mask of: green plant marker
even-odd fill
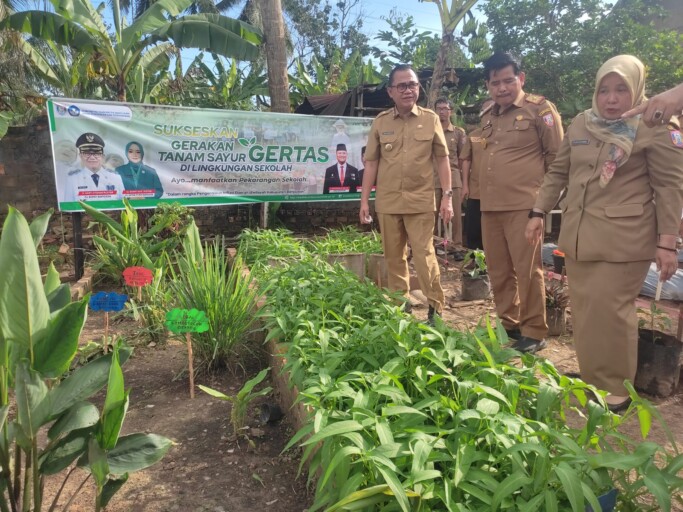
[[[206,332],[209,328],[209,324],[205,312],[194,309],[189,310],[176,308],[167,313],[165,325],[172,333],[185,333],[186,342],[188,351],[188,358],[190,389],[190,398],[194,399],[194,375],[191,336],[191,332]]]

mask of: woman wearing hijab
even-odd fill
[[[120,175],[124,185],[125,196],[132,198],[136,198],[137,194],[130,194],[131,191],[154,191],[154,199],[159,199],[163,194],[163,188],[156,171],[152,168],[143,164],[144,152],[143,146],[139,142],[132,141],[126,145],[126,154],[128,159],[128,163],[120,166],[115,169],[116,173]],[[148,197],[148,194],[138,196],[139,198]]]
[[[543,217],[556,203],[562,189],[567,188],[567,199],[562,214],[562,225],[558,245],[564,251],[571,303],[575,347],[583,380],[608,392],[606,402],[613,413],[626,409],[630,402],[623,380],[634,381],[637,364],[637,316],[634,302],[646,277],[651,260],[655,259],[662,281],[668,280],[677,270],[677,236],[683,199],[683,143],[678,120],[674,117],[667,123],[650,128],[638,116],[623,120],[620,115],[644,101],[645,73],[643,64],[634,56],[622,55],[608,60],[598,70],[591,109],[579,114],[571,123],[556,158],[547,173],[526,229],[526,239],[534,245],[543,235]]]

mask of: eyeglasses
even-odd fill
[[[443,107],[437,107],[436,110],[439,111],[448,111],[453,110],[450,107],[446,106],[441,106]]]
[[[103,151],[99,150],[82,150],[81,149],[80,154],[84,156],[101,156],[103,155]]]
[[[393,88],[391,87],[395,88],[400,92],[404,92],[408,89],[413,90],[413,91],[419,89],[420,84],[417,82],[409,82],[405,83],[401,83],[394,85],[388,87]]]

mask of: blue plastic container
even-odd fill
[[[612,512],[616,506],[616,502],[618,493],[618,489],[615,488],[605,494],[598,497],[598,501],[602,508],[602,512]],[[590,505],[586,505],[586,512],[596,512]]]

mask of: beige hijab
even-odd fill
[[[640,119],[640,115],[624,120],[607,120],[602,117],[597,106],[598,91],[604,77],[610,73],[615,73],[621,77],[631,92],[632,102],[631,107],[639,104],[644,100],[645,74],[644,66],[640,60],[630,55],[619,55],[606,61],[597,72],[595,89],[590,110],[585,111],[586,128],[594,137],[610,145],[608,158],[602,165],[599,185],[603,188],[610,182],[616,170],[627,161],[630,156]]]

